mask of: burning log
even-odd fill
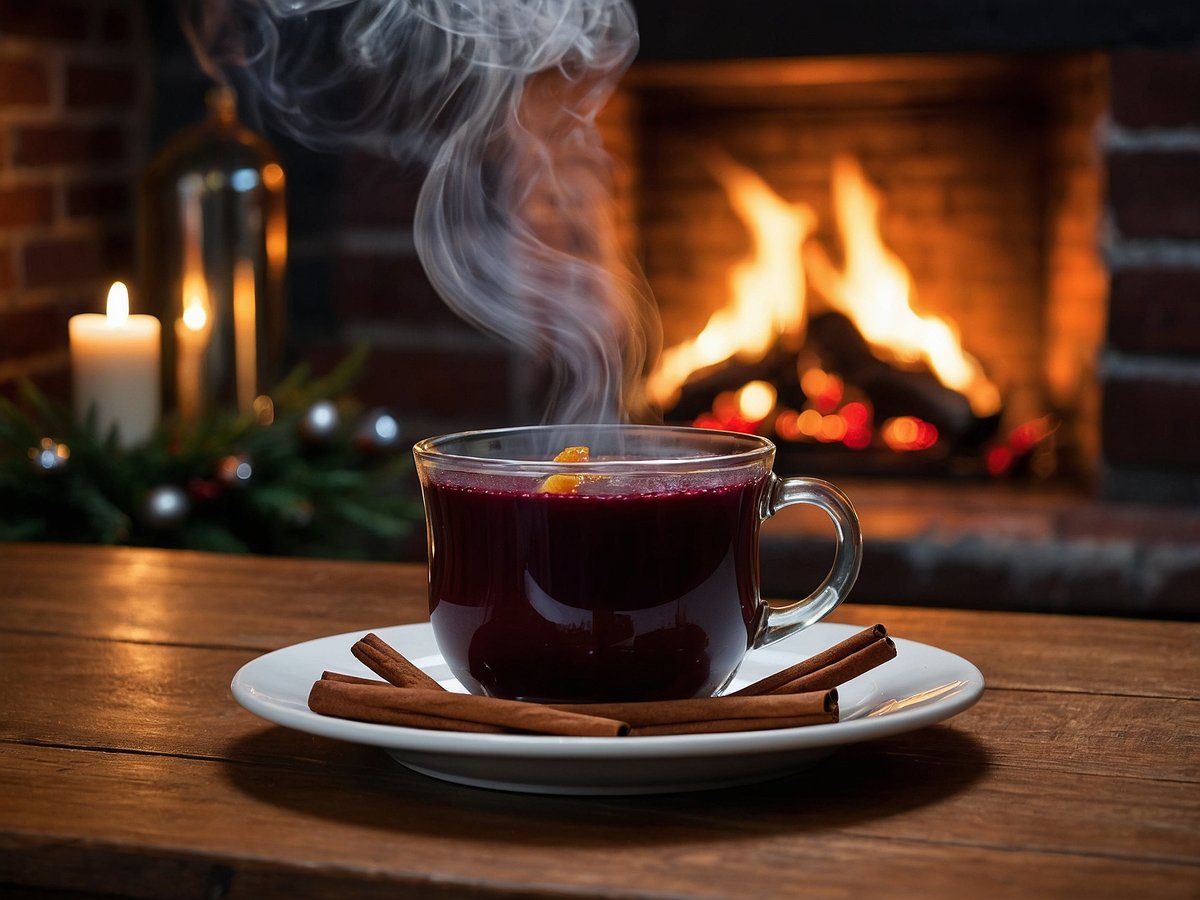
[[[914,416],[932,424],[949,447],[953,449],[978,447],[996,432],[1000,417],[999,412],[985,418],[976,417],[965,395],[943,385],[926,368],[912,371],[899,368],[876,356],[856,326],[845,316],[838,313],[825,313],[813,318],[809,325],[809,338],[826,368],[837,372],[849,383],[856,385],[870,398],[879,421],[895,416]]]
[[[860,396],[868,399],[877,423],[906,416],[932,425],[942,450],[952,452],[975,450],[996,433],[1000,413],[985,417],[976,416],[966,396],[942,384],[927,368],[904,369],[877,356],[854,323],[843,314],[830,312],[816,316],[809,324],[806,343],[797,350],[779,340],[761,360],[751,361],[732,359],[694,375],[682,388],[679,399],[666,415],[672,421],[695,421],[709,413],[717,396],[734,392],[751,382],[766,381],[775,388],[780,408],[800,409],[819,398],[806,396],[800,373],[815,364],[837,375]]]
[[[731,360],[700,372],[682,386],[679,398],[669,412],[668,418],[679,421],[692,420],[711,409],[714,397],[726,391],[733,391],[752,381],[765,381],[775,385],[781,402],[800,406],[804,401],[797,372],[797,352],[784,349],[778,342],[762,359],[755,361]]]

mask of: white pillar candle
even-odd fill
[[[69,321],[70,352],[75,416],[82,422],[94,408],[99,434],[106,435],[115,425],[119,445],[128,448],[143,443],[154,433],[160,415],[160,322],[150,315],[128,315],[128,291],[122,282],[114,282],[108,294],[106,315],[84,314],[73,316]]]

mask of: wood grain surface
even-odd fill
[[[540,797],[455,786],[410,772],[378,750],[278,728],[243,711],[228,692],[236,668],[266,651],[323,635],[426,620],[425,573],[419,566],[286,560],[116,548],[0,544],[0,895],[19,897],[731,897],[1200,897],[1200,624],[846,605],[833,618],[855,624],[885,623],[894,635],[957,652],[981,667],[989,685],[979,705],[941,725],[844,749],[801,774],[744,788],[646,797]]]

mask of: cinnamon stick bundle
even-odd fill
[[[354,644],[351,653],[385,681],[326,671],[312,687],[308,706],[319,714],[408,727],[504,734],[518,733],[575,736],[600,736],[690,734],[786,728],[839,721],[837,686],[893,658],[897,652],[883,625],[872,626],[812,657],[726,696],[685,700],[584,704],[537,704],[449,692],[376,635],[370,633]]]
[[[826,690],[836,687],[895,657],[896,647],[881,623],[859,632],[818,654],[764,678],[728,695],[732,697],[765,695]]]
[[[740,698],[722,697],[663,701],[592,704],[538,704],[447,692],[395,687],[386,683],[328,672],[312,686],[308,707],[320,714],[384,724],[484,733],[530,733],[575,736],[667,735],[759,730],[836,722],[838,718],[837,690]]]

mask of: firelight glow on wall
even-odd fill
[[[234,91],[221,85],[209,91],[207,119],[173,138],[149,165],[142,186],[140,252],[144,301],[162,323],[162,367],[164,407],[176,410],[183,421],[194,422],[216,407],[251,412],[256,398],[271,387],[281,374],[284,330],[283,289],[286,243],[285,175],[270,144],[238,122]]]

